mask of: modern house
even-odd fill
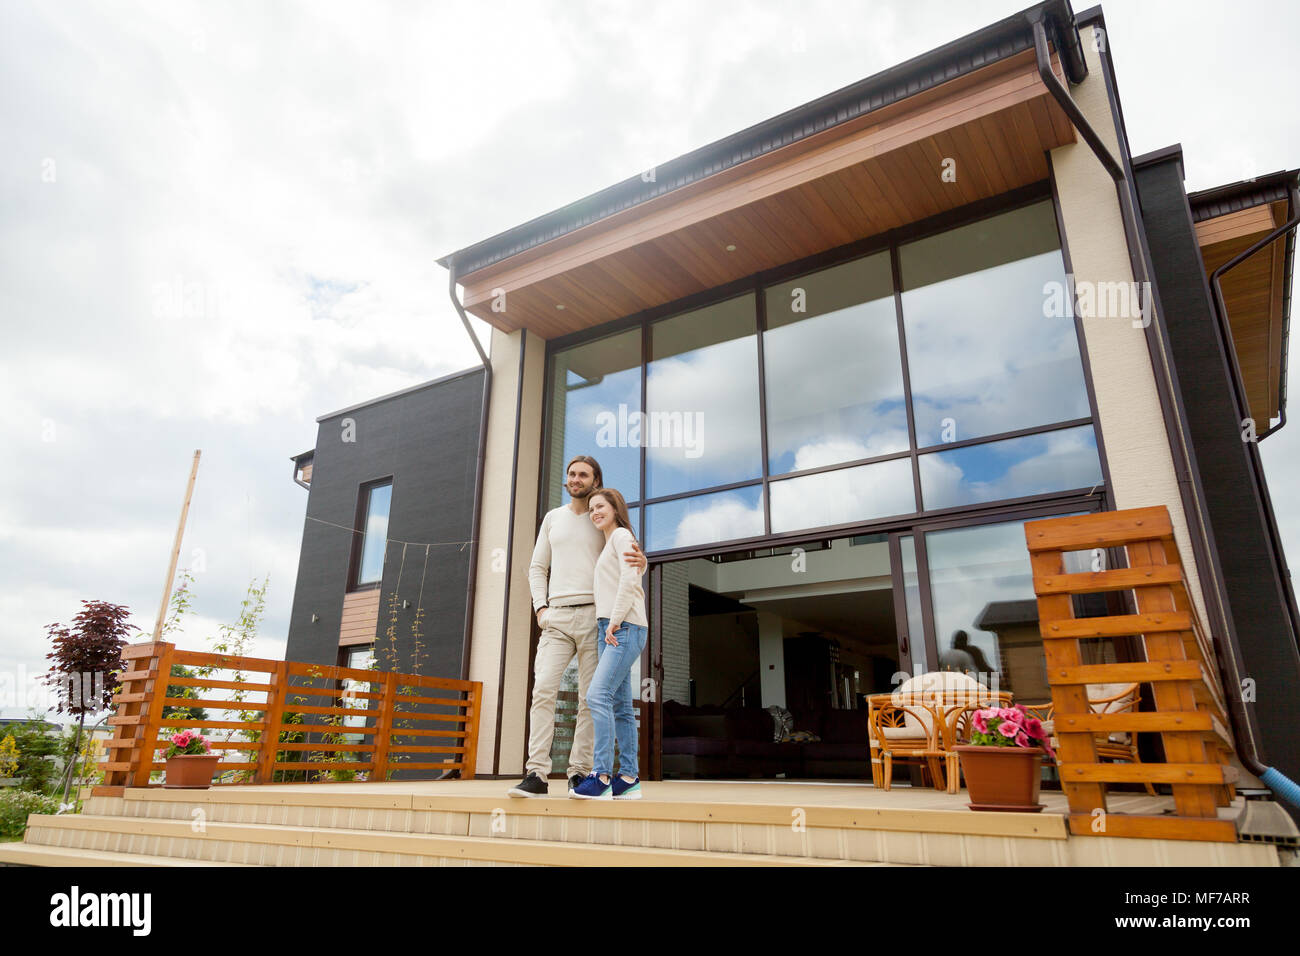
[[[1292,170],[1188,194],[1179,146],[1131,156],[1102,12],[1052,0],[445,257],[451,296],[482,365],[322,417],[315,449],[294,458],[294,479],[309,491],[286,661],[185,650],[161,639],[126,646],[100,785],[89,788],[81,813],[30,814],[23,842],[0,845],[0,864],[773,866],[1283,866],[1300,860],[1300,830],[1281,804],[1300,805],[1300,661],[1296,603],[1258,451],[1285,424],[1288,335],[1300,175]],[[527,564],[542,514],[563,503],[562,470],[579,452],[600,459],[605,484],[625,493],[646,555],[650,641],[639,663],[643,801],[505,799],[506,782],[523,771],[536,638]],[[972,746],[989,701],[1037,705],[1058,744],[1047,787],[1035,748]],[[217,784],[207,791],[156,785],[166,733],[180,724],[218,731]],[[1053,930],[1119,919],[1120,893],[1080,895],[1058,880],[1035,908]],[[976,796],[979,762],[1023,765],[1018,799]],[[1129,892],[1121,905],[1167,926],[1194,926],[1159,895]],[[1254,903],[1231,876],[1195,906]],[[1250,917],[1226,908],[1199,925],[1249,925]],[[169,715],[188,700],[229,719]],[[474,334],[470,313],[491,326],[490,354]]]
[[[390,594],[402,605],[433,582],[437,613],[425,593],[428,672],[484,682],[477,774],[517,776],[524,765],[535,631],[527,564],[541,515],[564,502],[562,470],[574,454],[592,454],[627,500],[647,555],[651,638],[640,667],[646,722],[641,735],[653,776],[867,777],[862,700],[911,675],[957,663],[1026,701],[1049,695],[1024,523],[1043,518],[1158,506],[1167,508],[1194,610],[1212,634],[1238,746],[1300,779],[1297,610],[1257,446],[1286,422],[1286,366],[1298,180],[1295,170],[1187,194],[1180,147],[1131,157],[1102,12],[1052,0],[445,257],[455,304],[493,327],[484,367],[323,418],[317,448],[294,464],[312,474],[288,656],[331,663],[384,635]],[[818,737],[793,760],[768,753],[771,706],[784,707]],[[1088,641],[1085,664],[1132,660],[1132,644],[1120,637]],[[1067,555],[1067,570],[1098,571],[1109,557],[1100,549]],[[356,419],[356,444],[339,441],[344,418]],[[464,550],[415,547],[401,543],[470,542]]]

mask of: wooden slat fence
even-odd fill
[[[106,744],[108,759],[100,765],[106,777],[94,794],[118,795],[126,787],[151,787],[151,775],[165,768],[162,752],[172,734],[194,728],[208,737],[214,752],[242,754],[242,759],[221,761],[217,784],[234,784],[359,779],[382,782],[397,770],[458,771],[462,778],[473,778],[482,698],[482,683],[418,675],[180,650],[168,642],[134,644],[123,649],[122,686],[114,697],[113,736]],[[195,719],[194,709],[227,715],[222,719]],[[178,664],[197,676],[175,676],[172,671]],[[231,678],[212,675],[230,671]]]
[[[1233,746],[1213,641],[1202,625],[1190,597],[1167,508],[1154,507],[1028,522],[1025,526],[1053,704],[1062,785],[1068,799],[1070,833],[1077,834],[1236,842],[1234,822],[1217,818],[1217,808],[1231,802],[1238,770],[1230,764]],[[1106,784],[1124,782],[1167,784],[1172,789],[1175,815],[1143,816],[1107,812]],[[1096,756],[1094,733],[1159,733],[1165,756],[1165,763],[1102,763]],[[1155,711],[1108,714],[1090,712],[1087,684],[1147,683]],[[1081,639],[1135,637],[1141,661],[1083,665]],[[1128,567],[1080,573],[1065,573],[1066,553],[1122,548]],[[1132,613],[1075,618],[1074,595],[1126,592]]]

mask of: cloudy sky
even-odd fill
[[[74,617],[83,597],[128,604],[142,628],[152,626],[192,450],[204,452],[181,563],[197,566],[196,610],[182,644],[197,647],[235,616],[250,578],[270,574],[268,613],[256,654],[282,656],[307,494],[291,482],[289,456],[314,446],[317,415],[471,365],[475,355],[447,299],[445,277],[434,258],[977,29],[1021,8],[1022,2],[590,3],[465,4],[20,2],[1,0],[0,18],[0,319],[3,323],[0,518],[0,714],[24,713],[24,681],[43,668],[46,624]],[[1300,164],[1300,115],[1291,107],[1300,73],[1291,47],[1295,18],[1288,3],[1108,2],[1104,4],[1133,151],[1183,143],[1190,190]],[[1300,554],[1300,501],[1280,491],[1300,465],[1300,429],[1290,427],[1262,446],[1291,555]]]

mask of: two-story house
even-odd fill
[[[478,773],[514,776],[523,768],[535,636],[527,564],[542,513],[564,502],[563,468],[575,454],[593,455],[628,502],[647,556],[651,639],[641,663],[648,768],[660,775],[866,777],[857,716],[866,695],[894,687],[899,676],[952,665],[977,670],[1023,701],[1049,697],[1023,524],[1037,518],[1160,505],[1168,509],[1192,599],[1215,638],[1221,670],[1251,693],[1231,694],[1235,733],[1291,777],[1300,777],[1297,610],[1256,446],[1283,425],[1297,174],[1289,171],[1188,195],[1178,147],[1131,157],[1100,7],[1076,15],[1065,0],[1052,0],[445,257],[455,306],[492,326],[481,405],[459,412],[479,433],[473,488],[423,505],[468,513],[468,579],[439,582],[466,594],[463,637],[448,651],[485,690]],[[710,727],[764,720],[769,706],[839,716],[819,724],[822,748],[789,767],[757,747],[748,758],[710,743]],[[1096,663],[1128,659],[1124,639],[1096,639],[1086,651]],[[346,510],[386,466],[349,477]],[[296,606],[290,657],[310,608]],[[390,487],[395,515],[404,491],[400,472]]]

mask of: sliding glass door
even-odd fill
[[[1042,509],[1035,512],[918,526],[894,536],[895,595],[900,661],[908,674],[942,670],[967,672],[990,688],[1013,693],[1017,702],[1034,703],[1051,699],[1024,529],[1026,521],[1080,512]],[[1067,555],[1067,570],[1086,570],[1092,554]],[[1114,649],[1107,643],[1092,650],[1098,661],[1114,658]]]

